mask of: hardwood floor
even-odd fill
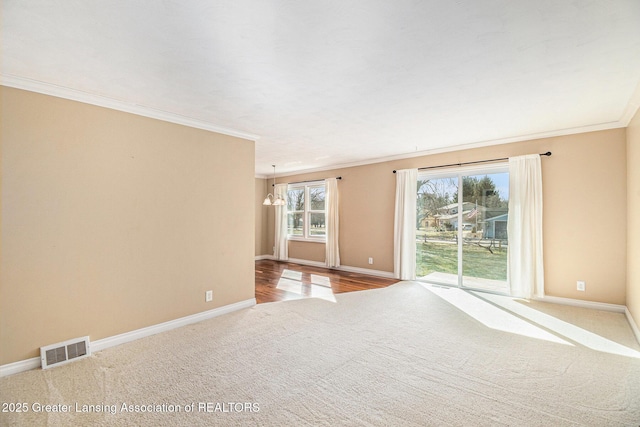
[[[336,270],[270,260],[255,261],[255,295],[258,304],[263,303],[313,297],[333,300],[333,294],[379,288],[383,288],[398,282],[398,280]]]

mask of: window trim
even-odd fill
[[[325,225],[326,223],[326,197],[325,198],[325,210],[313,210],[309,207],[311,202],[309,196],[311,187],[323,186],[326,194],[326,183],[323,179],[318,181],[310,181],[302,183],[298,183],[288,184],[287,189],[287,198],[289,190],[298,189],[304,189],[304,209],[301,211],[288,211],[288,203],[286,214],[287,216],[292,213],[302,213],[304,218],[303,225],[303,235],[296,235],[287,233],[287,240],[320,243],[326,243],[326,229],[324,235],[316,236],[310,234],[310,218],[312,213],[323,213],[325,216]]]

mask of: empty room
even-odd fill
[[[640,3],[634,0],[552,2],[440,1],[123,1],[6,0],[1,4],[0,119],[0,426],[64,425],[465,426],[640,426]]]

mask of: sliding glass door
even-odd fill
[[[506,226],[508,218],[508,170],[506,166],[488,168],[460,170],[446,173],[426,173],[420,175],[418,181],[416,234],[417,238],[417,268],[416,275],[419,279],[444,285],[479,289],[508,294],[507,271],[507,253],[508,239]]]
[[[458,175],[428,175],[418,177],[417,220],[416,277],[438,283],[456,286],[458,285],[458,259],[457,230],[455,225],[458,215],[457,195],[458,191]]]
[[[477,289],[482,289],[504,293],[508,293],[507,278],[507,246],[508,242],[507,233],[508,207],[508,172],[495,172],[461,176],[463,188],[462,195],[462,204],[461,235],[460,244],[462,251],[462,286]]]

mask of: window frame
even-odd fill
[[[304,189],[304,205],[302,210],[289,211],[287,202],[287,209],[286,213],[287,217],[287,240],[300,241],[326,243],[326,227],[324,235],[312,235],[310,226],[311,222],[311,214],[318,213],[322,213],[325,217],[325,228],[326,226],[326,184],[324,180],[299,183],[295,183],[287,185],[287,198],[290,190],[299,189]],[[323,187],[325,193],[324,208],[323,210],[311,209],[310,189],[316,187]],[[288,218],[290,214],[295,214],[298,213],[302,213],[303,221],[303,235],[291,234],[289,232]]]

